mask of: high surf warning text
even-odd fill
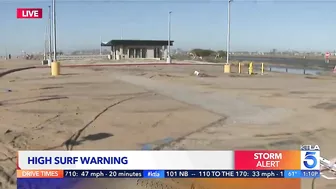
[[[122,156],[124,157],[65,157],[60,156],[56,157],[28,157],[27,160],[28,164],[43,164],[41,165],[48,164],[52,164],[56,165],[61,164],[66,164],[68,165],[80,163],[81,164],[109,164],[107,165],[114,164],[128,164],[128,157]]]

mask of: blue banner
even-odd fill
[[[100,183],[103,183],[105,179],[91,179],[94,178],[135,178],[150,179],[179,178],[271,178],[310,178],[319,176],[319,171],[310,171],[293,170],[289,171],[279,170],[64,170],[64,178],[17,178],[17,189],[56,189],[63,188],[84,189],[93,187]]]
[[[64,178],[285,178],[285,174],[284,170],[64,170]]]

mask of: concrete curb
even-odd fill
[[[218,64],[216,63],[212,64],[208,63],[203,64],[199,63],[155,63],[122,63],[124,64],[118,63],[111,63],[107,64],[81,64],[65,65],[61,65],[61,67],[67,68],[86,67],[108,67],[127,66],[186,66],[191,65],[189,66],[196,65],[213,65],[222,66],[222,64]],[[46,66],[42,65],[44,66],[35,66],[19,68],[12,69],[2,72],[0,72],[0,78],[6,75],[16,72],[30,69],[41,68],[50,68],[50,66]]]
[[[104,67],[104,66],[108,67],[112,66],[110,67],[116,66],[114,67],[121,66],[178,66],[195,65],[222,65],[220,64],[211,64],[207,63],[203,64],[195,63],[158,63],[122,63],[110,63],[108,64],[80,64],[66,65],[62,65],[61,63],[61,67],[98,67]],[[51,66],[35,66],[38,68],[48,68]]]
[[[16,72],[25,70],[37,68],[38,67],[33,66],[31,67],[27,67],[12,69],[8,70],[0,73],[0,78],[6,75]]]

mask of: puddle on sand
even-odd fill
[[[173,141],[173,138],[169,137],[159,140],[149,143],[144,144],[141,149],[142,150],[151,150],[155,148],[155,147],[159,145],[163,145],[169,143]]]

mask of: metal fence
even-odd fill
[[[68,60],[85,60],[83,59],[90,60],[105,60],[103,59],[107,60],[108,58],[108,56],[106,55],[59,55],[61,56],[57,56],[57,59],[61,61]]]

